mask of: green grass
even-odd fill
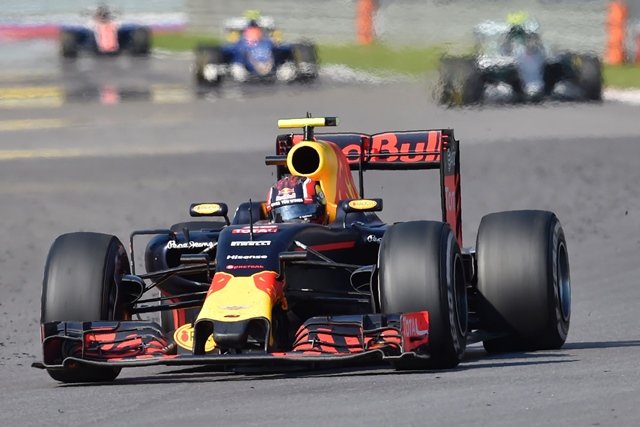
[[[189,33],[168,33],[164,34],[154,34],[152,40],[153,47],[173,51],[187,51],[195,49],[196,46],[201,43],[206,44],[215,43],[219,43],[219,38],[208,34],[201,35]]]
[[[640,88],[640,65],[623,65],[617,66],[609,65],[605,65],[603,75],[604,73],[604,80],[606,85],[610,87],[625,88]]]
[[[427,71],[436,69],[440,58],[445,51],[443,47],[434,46],[428,47],[405,47],[393,48],[382,44],[362,45],[353,44],[340,46],[318,45],[318,54],[322,64],[344,64],[352,68],[374,72],[393,72],[414,75],[420,75]]]
[[[399,73],[417,76],[436,69],[439,59],[447,50],[447,46],[405,47],[394,48],[383,44],[361,45],[353,44],[341,45],[319,44],[318,53],[322,64],[343,64],[355,69],[373,72],[392,73]],[[153,47],[175,51],[193,50],[200,43],[218,43],[220,38],[210,35],[202,35],[186,33],[160,34],[153,37]],[[629,65],[619,66],[605,65],[604,70],[605,85],[610,87],[627,88],[640,88],[640,66]]]

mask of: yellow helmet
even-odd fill
[[[520,12],[511,13],[507,15],[507,23],[511,24],[512,25],[521,25],[525,23],[528,19],[529,17],[528,12],[524,11],[518,11]]]
[[[249,20],[254,20],[254,21],[259,19],[261,15],[259,10],[246,10],[244,13],[244,17]]]

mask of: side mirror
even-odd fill
[[[382,211],[383,205],[383,201],[379,198],[374,199],[353,199],[349,201],[343,205],[343,209],[345,213],[362,212],[375,212]]]
[[[191,217],[224,217],[227,225],[231,224],[228,218],[228,206],[224,203],[195,203],[191,205],[189,211]]]
[[[347,220],[347,216],[349,213],[362,212],[375,212],[382,211],[383,205],[383,201],[379,197],[374,199],[353,199],[346,201],[343,205],[343,210],[345,213],[343,224],[343,227],[346,227]]]

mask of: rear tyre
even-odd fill
[[[62,57],[68,59],[77,58],[78,54],[79,48],[78,42],[76,34],[72,31],[66,30],[61,30],[60,35],[60,53]]]
[[[434,221],[417,221],[396,224],[390,227],[385,234],[380,247],[379,258],[379,294],[381,311],[387,314],[428,311],[430,320],[429,341],[429,360],[414,360],[396,365],[396,369],[448,369],[456,367],[461,361],[465,351],[467,334],[467,301],[466,286],[460,249],[456,238],[448,224]]]
[[[602,99],[603,83],[603,78],[602,65],[600,59],[594,56],[588,55],[576,55],[574,58],[574,65],[576,69],[577,78],[577,82],[586,100],[591,101],[599,101]]]
[[[480,294],[478,312],[482,328],[493,333],[507,333],[501,338],[483,341],[484,347],[489,352],[531,351],[561,348],[566,340],[570,324],[571,294],[568,252],[563,230],[557,217],[552,212],[531,210],[494,213],[483,217],[479,228],[476,247],[478,288]]]
[[[131,38],[132,47],[131,49],[131,53],[136,56],[146,56],[150,53],[151,47],[151,33],[149,29],[145,27],[140,27],[133,30]]]
[[[439,83],[436,92],[439,104],[451,107],[477,104],[482,101],[484,90],[484,82],[481,74],[476,66],[474,58],[442,58],[439,68]]]
[[[225,64],[224,54],[221,48],[216,46],[198,46],[196,50],[195,70],[196,84],[204,86],[217,86],[222,82],[223,78],[222,68],[224,68]]]
[[[318,61],[316,48],[314,44],[310,43],[300,43],[292,45],[292,55],[296,67],[298,79],[299,81],[308,82],[315,81],[318,76]]]
[[[115,236],[86,232],[78,232],[59,236],[50,248],[45,267],[41,304],[41,323],[52,321],[80,321],[125,320],[128,316],[117,304],[117,290],[122,276],[130,272],[128,257],[122,244]],[[48,370],[49,375],[55,380],[67,383],[72,382],[98,382],[114,380],[120,372],[119,368],[100,368],[84,366],[71,369],[59,370]]]

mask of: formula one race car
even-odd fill
[[[561,223],[552,212],[532,210],[491,213],[481,220],[476,247],[462,249],[460,179],[460,147],[451,129],[395,132],[375,134],[331,133],[314,135],[314,126],[336,126],[337,117],[279,120],[280,128],[303,128],[303,133],[278,135],[275,156],[267,156],[266,164],[276,166],[279,182],[301,177],[314,183],[304,187],[305,197],[314,187],[325,202],[327,220],[322,223],[290,219],[261,202],[242,202],[230,221],[225,203],[194,203],[189,210],[194,217],[221,217],[225,221],[197,221],[177,224],[167,229],[134,231],[130,237],[131,259],[116,236],[87,232],[70,233],[57,237],[50,250],[45,267],[41,310],[43,361],[33,365],[47,370],[52,378],[64,382],[115,380],[122,367],[157,365],[216,365],[224,369],[284,365],[295,368],[366,363],[388,363],[397,369],[449,369],[461,363],[467,344],[482,341],[489,352],[562,348],[570,323],[570,277],[567,247]],[[440,177],[441,219],[384,224],[377,215],[384,205],[381,199],[363,197],[363,173],[367,170],[412,170],[436,169]],[[135,273],[134,236],[153,235],[146,248],[146,274]],[[271,192],[281,207],[289,207],[300,194],[285,186]],[[138,314],[161,311],[161,323],[131,319]],[[161,297],[144,297],[146,291],[159,288]],[[355,183],[351,171],[359,172],[359,189]]]
[[[194,69],[196,81],[199,85],[212,86],[219,85],[226,77],[238,82],[254,81],[267,82],[282,81],[287,82],[300,81],[307,82],[314,81],[318,75],[318,60],[315,45],[309,42],[286,44],[280,42],[281,34],[275,27],[273,18],[247,15],[251,17],[232,18],[225,23],[226,43],[221,46],[198,46],[195,53],[196,57]]]
[[[567,52],[551,55],[542,43],[537,22],[528,19],[521,22],[501,22],[487,21],[476,26],[474,33],[476,41],[474,57],[448,57],[442,59],[439,70],[440,76],[437,95],[441,104],[452,106],[476,104],[490,98],[519,102],[540,101],[546,98],[577,101],[601,101],[603,87],[602,66],[597,56]]]
[[[107,6],[99,6],[93,14],[86,25],[63,26],[60,31],[60,53],[63,58],[76,58],[82,50],[101,55],[115,55],[126,51],[137,56],[149,55],[151,43],[151,31],[149,27],[131,23],[124,23],[117,21],[113,13]]]

